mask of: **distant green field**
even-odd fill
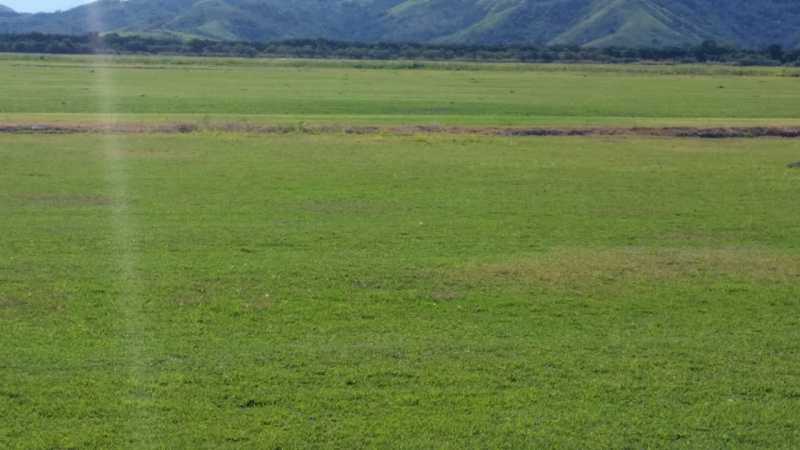
[[[800,438],[800,170],[786,167],[800,158],[800,139],[695,139],[624,137],[492,137],[473,134],[316,134],[300,131],[283,134],[224,132],[59,135],[0,133],[0,448],[20,449],[535,448],[795,448]],[[0,124],[212,121],[270,123],[532,125],[790,124],[800,122],[799,79],[778,73],[697,75],[662,74],[682,68],[592,67],[444,70],[306,65],[233,60],[223,69],[196,67],[197,61],[114,60],[109,71],[69,65],[81,59],[0,59]]]
[[[0,58],[0,82],[5,96],[0,104],[0,118],[29,121],[78,119],[96,113],[114,113],[130,120],[157,120],[164,117],[195,121],[226,118],[273,122],[300,121],[305,120],[368,123],[428,123],[504,125],[568,125],[703,124],[734,120],[740,123],[800,123],[800,76],[800,72],[786,69],[690,68],[663,66],[527,66],[518,64],[492,65],[486,70],[475,64],[428,63],[429,68],[414,70],[388,62],[385,69],[370,63],[265,61],[215,60],[180,59],[168,64],[162,59],[125,58],[118,60],[75,58],[36,59]]]

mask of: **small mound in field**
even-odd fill
[[[800,161],[792,163],[791,163],[786,166],[789,168],[795,168],[800,169]]]

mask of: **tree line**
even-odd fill
[[[204,56],[363,59],[388,60],[392,59],[541,62],[592,62],[615,63],[650,62],[702,63],[711,62],[745,65],[800,65],[800,49],[785,49],[776,44],[760,50],[744,49],[709,41],[693,46],[649,48],[622,48],[618,47],[586,48],[578,46],[492,45],[452,45],[409,43],[375,43],[343,42],[320,39],[299,39],[271,42],[244,42],[195,39],[185,40],[175,38],[112,34],[63,35],[29,33],[25,34],[0,34],[0,52],[13,53],[72,54],[138,54]]]

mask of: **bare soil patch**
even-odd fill
[[[64,124],[52,125],[44,124],[34,125],[0,124],[0,134],[82,134],[92,133],[147,134],[183,134],[200,132],[271,134],[348,134],[359,135],[380,134],[403,135],[428,134],[469,134],[474,135],[518,137],[597,136],[640,136],[715,139],[748,138],[800,138],[800,127],[713,127],[707,128],[695,127],[490,127],[439,126],[433,125],[385,126],[317,125],[264,125],[236,122],[213,124],[173,123],[159,124]]]

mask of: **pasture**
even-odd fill
[[[630,136],[512,137],[470,133],[291,131],[272,133],[203,129],[211,123],[514,126],[792,126],[800,123],[800,78],[775,70],[623,66],[438,66],[418,68],[359,62],[294,62],[2,57],[0,61],[0,125],[198,123],[193,133],[154,132],[0,133],[0,448],[105,448],[793,448],[800,439],[800,170],[786,167],[800,158],[800,139],[707,139]]]
[[[432,124],[581,126],[676,125],[800,124],[800,69],[759,69],[722,67],[490,65],[447,63],[429,63],[430,69],[409,69],[414,64],[316,61],[211,60],[183,58],[170,59],[58,57],[22,59],[0,59],[0,84],[3,88],[0,116],[4,122],[35,123],[61,121],[92,121],[97,113],[114,114],[116,120],[129,122],[176,121],[206,122],[221,121],[246,121],[258,123]]]

